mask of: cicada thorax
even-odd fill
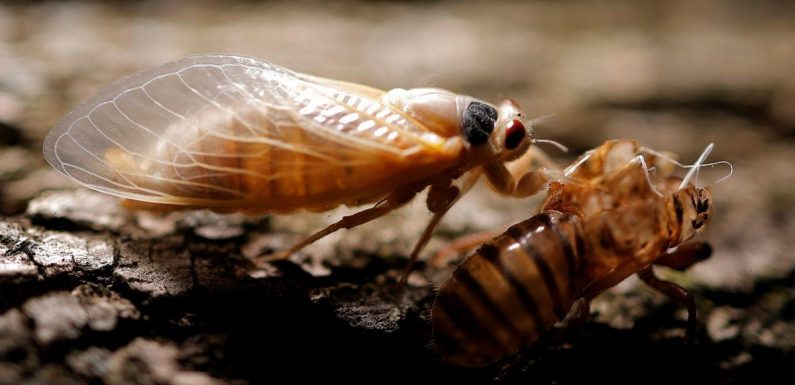
[[[481,152],[489,152],[492,158],[482,161],[503,162],[514,159],[525,153],[534,138],[532,127],[526,120],[519,107],[514,101],[508,99],[496,106],[469,96],[457,94],[443,89],[431,88],[393,89],[384,96],[384,100],[401,110],[430,130],[444,137],[458,137],[470,147]]]

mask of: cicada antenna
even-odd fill
[[[541,139],[533,138],[532,143],[543,143],[550,144],[554,146],[564,153],[568,153],[569,149],[565,146],[560,143],[553,140],[545,139]],[[529,123],[531,127],[541,124],[557,117],[557,114],[553,113],[554,114],[549,114],[541,116],[530,121]]]
[[[565,153],[566,153],[570,150],[564,145],[560,144],[560,143],[553,140],[543,139],[535,139],[534,138],[533,143],[543,143],[550,144],[556,147],[560,150]]]
[[[683,179],[678,189],[679,190],[683,189],[689,184],[691,179],[695,178],[697,184],[697,179],[700,168],[704,162],[704,161],[712,151],[714,147],[714,143],[709,143],[697,160],[692,166],[686,175]]]

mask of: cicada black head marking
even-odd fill
[[[493,107],[487,104],[477,101],[473,101],[467,106],[462,118],[462,131],[468,143],[474,146],[478,146],[487,143],[494,129],[498,117],[497,110]]]

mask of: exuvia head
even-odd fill
[[[679,225],[680,231],[677,238],[671,240],[675,245],[685,242],[704,229],[709,222],[712,216],[711,194],[708,188],[697,188],[692,183],[684,188],[678,190],[674,193],[673,198],[674,211],[676,216],[676,220]]]
[[[677,223],[679,224],[680,232],[677,239],[673,239],[672,242],[681,243],[691,238],[696,234],[704,229],[712,216],[712,207],[710,203],[711,195],[708,187],[699,188],[697,184],[698,172],[701,167],[705,166],[705,160],[714,148],[714,144],[710,143],[705,149],[694,164],[690,166],[685,166],[690,169],[673,194],[673,202]],[[717,162],[713,164],[719,164],[726,163],[729,167],[730,173],[719,181],[726,180],[731,174],[732,168],[730,163],[726,162]]]

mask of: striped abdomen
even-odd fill
[[[287,113],[279,110],[270,111],[257,108],[240,109],[233,115],[207,114],[196,127],[177,126],[167,131],[165,139],[158,144],[145,170],[137,170],[135,174],[149,177],[153,175],[166,181],[157,185],[160,191],[176,197],[191,197],[187,199],[174,198],[183,203],[279,212],[305,208],[327,209],[340,204],[359,204],[378,198],[398,188],[443,172],[459,162],[457,154],[426,149],[410,138],[416,133],[406,133],[395,126],[402,117],[394,112],[386,116],[391,124],[360,112],[351,112],[340,104],[338,108],[310,110],[307,106],[301,110],[305,119],[322,122],[335,128],[333,136],[322,130],[285,124],[275,127],[272,121],[288,121]],[[366,108],[380,117],[391,110],[374,102],[369,105],[358,102],[357,108]],[[419,156],[409,159],[399,153],[414,150]],[[338,103],[351,103],[364,99],[349,96]]]
[[[432,318],[435,347],[445,361],[458,366],[483,366],[515,353],[534,342],[565,316],[579,292],[582,262],[582,243],[579,237],[577,217],[554,211],[546,211],[516,225],[482,246],[458,267],[451,278],[441,286],[432,310]]]

